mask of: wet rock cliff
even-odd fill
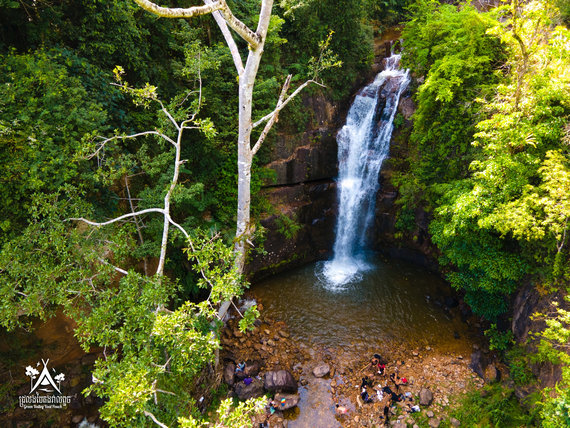
[[[334,179],[337,174],[337,147],[335,135],[341,121],[341,113],[338,107],[323,95],[314,95],[302,97],[303,109],[310,112],[311,118],[306,130],[297,134],[279,133],[271,147],[270,162],[266,167],[274,172],[275,179],[267,182],[261,191],[262,195],[269,203],[270,207],[259,221],[264,230],[264,236],[255,242],[256,249],[252,252],[248,267],[251,276],[257,279],[296,266],[327,257],[334,238],[336,191]]]
[[[399,168],[405,168],[408,150],[408,140],[412,127],[412,116],[415,111],[416,107],[412,99],[412,90],[408,89],[401,97],[398,107],[398,114],[395,121],[395,128],[392,136],[389,157],[384,163],[379,177],[380,187],[376,200],[375,223],[373,228],[370,232],[370,239],[375,249],[391,256],[404,259],[424,266],[434,271],[438,271],[437,258],[437,250],[432,243],[428,229],[430,215],[420,206],[416,207],[414,211],[406,214],[407,218],[400,220],[401,212],[396,202],[398,197],[398,191],[393,182],[393,177]]]
[[[324,94],[314,95],[303,95],[302,100],[303,108],[311,117],[305,130],[299,133],[283,131],[278,134],[270,149],[269,157],[272,161],[265,166],[274,172],[275,179],[266,183],[260,192],[272,208],[259,219],[264,231],[264,238],[256,240],[248,265],[250,278],[257,279],[316,260],[328,258],[332,250],[336,220],[337,194],[335,179],[338,173],[336,133],[343,125],[353,97],[340,102],[334,102]],[[383,68],[383,59],[389,56],[393,41],[399,38],[398,31],[389,31],[375,41],[375,60],[369,72],[354,83],[351,93],[355,94]]]

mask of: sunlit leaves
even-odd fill
[[[459,13],[453,7],[437,7],[431,2],[418,2],[420,13],[407,31],[409,37],[416,36],[420,38],[409,43],[413,53],[419,55],[410,62],[418,71],[427,73],[425,82],[418,92],[418,111],[416,112],[415,137],[422,150],[418,152],[419,165],[412,164],[415,176],[444,183],[428,188],[438,196],[434,219],[430,226],[433,241],[442,252],[441,263],[449,269],[448,277],[454,286],[466,290],[465,299],[476,312],[490,318],[507,309],[505,297],[516,289],[525,275],[534,274],[550,278],[562,275],[567,260],[566,235],[568,231],[568,148],[564,140],[570,111],[569,61],[567,49],[570,38],[567,29],[552,26],[553,9],[550,1],[514,2],[494,10],[494,15],[503,17],[497,21],[464,7]],[[449,132],[449,122],[437,120],[446,109],[457,114],[465,108],[462,99],[479,103],[478,120],[469,152],[472,158],[465,179],[450,180],[445,175],[426,175],[430,168],[442,169],[434,153],[447,153],[446,158],[465,164],[467,158],[459,158],[454,139],[464,134]],[[500,80],[494,88],[494,98],[471,92],[478,82],[476,71],[495,62],[502,56],[478,49],[494,37],[500,39],[507,55],[502,76],[494,73],[488,75]],[[462,22],[480,23],[481,26],[473,26],[472,35],[457,25]],[[475,37],[475,27],[485,32],[479,38]],[[433,137],[441,133],[447,140],[440,142]],[[432,142],[432,149],[426,155],[427,143]]]
[[[318,57],[313,57],[309,60],[308,67],[313,79],[316,80],[323,71],[333,68],[337,68],[342,66],[342,61],[338,60],[338,55],[332,52],[330,48],[331,41],[333,37],[334,31],[329,31],[327,37],[323,40],[319,42],[319,48],[320,52]]]
[[[470,145],[475,124],[478,118],[478,107],[474,98],[487,96],[498,77],[496,70],[497,63],[502,54],[497,38],[487,36],[486,31],[493,23],[488,17],[467,4],[459,6],[441,5],[433,1],[418,1],[411,8],[412,18],[403,31],[404,42],[403,65],[424,79],[416,94],[417,109],[414,115],[414,122],[410,148],[412,161],[410,167],[409,180],[419,182],[425,186],[463,177],[467,171],[466,167],[471,159],[473,151]],[[399,181],[404,187],[407,177],[403,176]],[[424,198],[431,196],[428,188],[428,193]]]

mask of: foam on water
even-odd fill
[[[359,280],[362,272],[368,268],[365,256],[367,231],[374,218],[375,200],[379,185],[378,180],[383,161],[387,158],[393,127],[393,122],[401,94],[409,84],[408,70],[399,70],[400,55],[395,54],[386,59],[386,68],[376,76],[375,80],[359,92],[349,110],[346,123],[337,135],[339,167],[338,188],[339,207],[334,248],[334,257],[319,268],[317,276],[323,279],[330,289],[342,289],[344,285]],[[384,105],[380,107],[380,99]]]

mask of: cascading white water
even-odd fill
[[[323,273],[328,285],[336,287],[359,278],[359,273],[366,269],[367,265],[364,255],[367,230],[374,219],[375,200],[379,185],[379,173],[383,162],[388,155],[390,141],[393,129],[393,122],[401,94],[409,84],[408,70],[399,70],[400,55],[394,54],[386,60],[386,68],[377,75],[373,82],[360,91],[349,110],[346,123],[337,135],[339,168],[338,186],[339,206],[333,259],[325,263]]]

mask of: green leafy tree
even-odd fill
[[[82,137],[94,129],[106,130],[107,113],[102,105],[91,97],[83,81],[71,73],[70,68],[78,59],[67,52],[55,50],[47,51],[41,50],[31,54],[9,54],[0,56],[0,166],[0,201],[5,208],[0,216],[0,227],[3,231],[0,245],[20,232],[27,222],[26,213],[31,203],[31,195],[37,192],[52,193],[65,183],[78,183],[80,176],[88,167],[76,158],[76,153],[80,150]],[[95,81],[103,76],[92,76]]]
[[[461,11],[427,2],[419,2],[419,16],[406,31],[409,38],[418,37],[419,41],[410,42],[411,66],[427,77],[419,90],[417,118],[412,139],[414,144],[412,172],[399,178],[402,188],[414,191],[408,183],[415,183],[427,191],[434,209],[434,218],[429,227],[433,241],[442,252],[441,261],[453,286],[466,291],[465,299],[478,313],[491,319],[507,309],[507,296],[516,290],[524,276],[534,275],[551,282],[564,275],[567,258],[566,237],[568,211],[565,196],[567,192],[568,151],[566,146],[569,101],[567,69],[568,65],[568,29],[556,25],[554,2],[544,0],[524,3],[514,1],[497,8],[486,16],[464,6]],[[471,124],[455,132],[448,128],[455,120],[435,121],[446,109],[467,119]],[[479,22],[479,29],[467,36],[464,22]],[[504,76],[494,73],[498,58],[504,61]],[[495,95],[490,98],[488,82],[494,84]],[[439,45],[429,40],[446,40],[447,44]],[[437,172],[445,165],[446,172]],[[491,76],[487,83],[484,76]]]
[[[410,9],[413,17],[406,25],[402,34],[404,40],[403,65],[425,79],[418,89],[416,97],[418,107],[414,115],[413,131],[411,137],[411,161],[409,177],[398,179],[402,184],[415,178],[420,184],[420,190],[434,184],[464,177],[473,155],[471,144],[479,109],[474,99],[485,97],[497,81],[497,69],[501,56],[501,49],[497,39],[488,35],[487,31],[495,23],[488,15],[480,13],[471,5],[464,3],[457,7],[428,0],[417,1]]]
[[[570,336],[570,311],[561,307],[558,301],[553,301],[553,312],[542,314],[534,314],[534,318],[544,319],[547,327],[534,335],[538,340],[538,357],[562,366],[562,378],[556,385],[554,389],[546,388],[543,393],[540,409],[543,426],[549,428],[560,428],[570,425],[570,350],[569,346]],[[567,294],[564,299],[568,304],[570,298]]]

